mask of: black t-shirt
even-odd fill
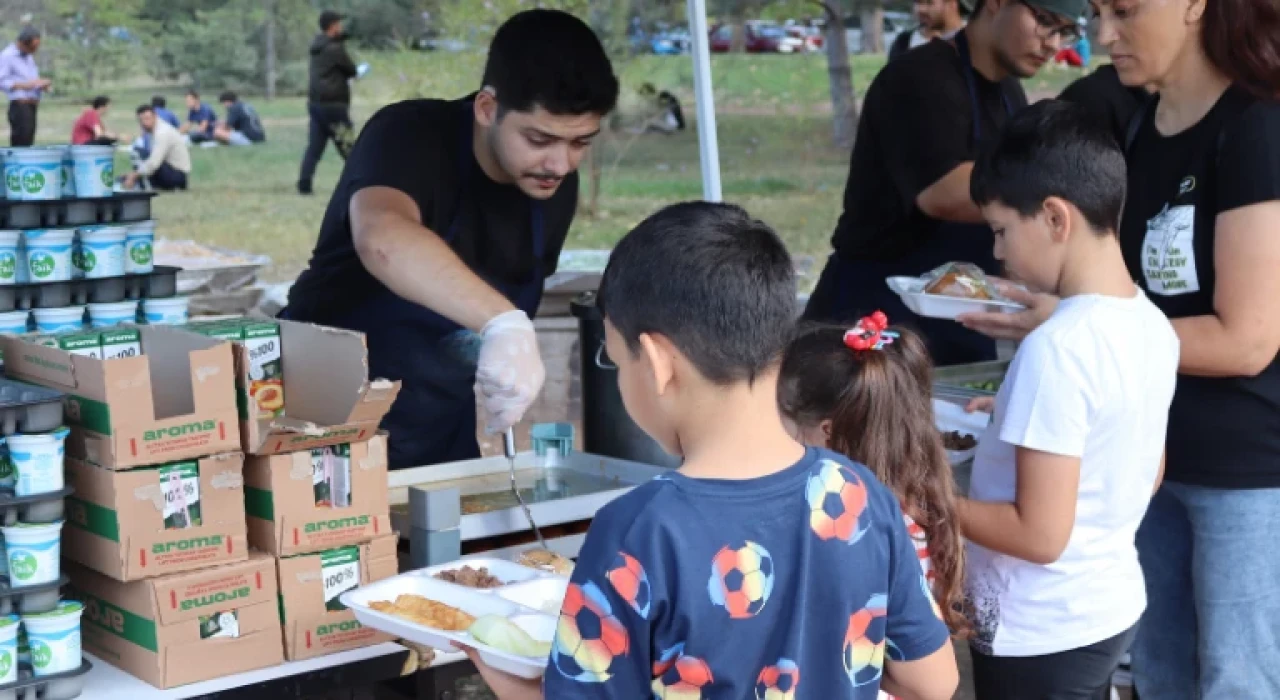
[[[1131,88],[1122,84],[1113,65],[1108,64],[1100,67],[1091,74],[1075,81],[1060,94],[1059,99],[1075,103],[1085,109],[1094,120],[1108,128],[1115,136],[1118,144],[1124,144],[1129,124],[1148,95],[1142,88]]]
[[[1129,150],[1128,195],[1120,234],[1127,267],[1155,304],[1172,319],[1213,314],[1216,275],[1214,249],[1216,215],[1236,208],[1280,199],[1280,103],[1255,98],[1233,86],[1197,125],[1167,138],[1154,130],[1154,106],[1143,113],[1143,121]],[[1222,488],[1280,488],[1280,362],[1275,361],[1257,377],[1209,378],[1180,375],[1169,419],[1166,479],[1170,481]],[[1259,236],[1276,235],[1276,231],[1256,231]]]
[[[471,143],[473,115],[469,97],[458,101],[414,100],[392,104],[378,111],[365,125],[351,153],[327,209],[309,266],[301,275],[289,293],[290,317],[320,323],[333,323],[384,287],[365,268],[354,250],[349,213],[350,198],[362,188],[377,186],[389,187],[408,194],[417,204],[424,226],[443,238],[454,232],[450,246],[479,276],[492,282],[529,283],[534,271],[532,229],[532,200],[514,185],[495,183],[486,176],[475,159]],[[564,179],[555,195],[544,203],[544,276],[553,273],[576,208],[579,180],[575,172]]]
[[[250,106],[243,102],[237,101],[228,108],[226,123],[230,128],[243,134],[252,142],[257,143],[265,141],[265,132],[256,111]]]
[[[916,207],[916,196],[958,166],[975,159],[979,145],[974,141],[972,111],[962,61],[952,41],[932,41],[887,64],[872,82],[865,98],[844,197],[844,208],[831,242],[838,254],[848,260],[895,260],[929,240],[941,222],[927,216]],[[1026,106],[1026,96],[1016,78],[993,83],[974,70],[982,139],[994,138],[1008,118],[1008,107],[1015,111]]]

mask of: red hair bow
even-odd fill
[[[877,311],[862,319],[851,329],[844,334],[844,342],[846,346],[855,351],[880,350],[885,346],[891,344],[898,334],[887,330],[888,324],[887,316],[882,311]]]

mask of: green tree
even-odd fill
[[[58,82],[59,89],[65,91],[92,90],[100,81],[122,78],[145,64],[145,54],[140,37],[150,30],[149,24],[138,17],[143,0],[47,0],[45,18],[53,25],[46,30],[50,44],[48,74]]]

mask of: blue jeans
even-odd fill
[[[1142,700],[1280,699],[1280,565],[1275,538],[1280,529],[1280,489],[1218,489],[1166,482],[1154,497],[1136,536],[1149,601],[1131,652],[1136,689]]]

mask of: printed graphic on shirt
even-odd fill
[[[684,654],[684,644],[680,643],[665,651],[654,664],[653,671],[654,678],[651,685],[654,698],[662,700],[699,700],[702,696],[702,689],[714,681],[713,675],[706,662],[698,658]]]
[[[551,664],[565,677],[580,682],[600,683],[608,681],[611,676],[609,670],[615,658],[626,655],[630,646],[627,630],[615,616],[607,597],[594,583],[588,582],[580,586],[572,582],[568,587],[557,628],[557,632],[551,655]]]
[[[795,661],[785,658],[781,658],[773,665],[765,667],[758,676],[755,688],[755,694],[756,700],[793,700],[796,696],[796,689],[800,682],[800,670]]]
[[[977,568],[972,568],[966,595],[974,632],[970,643],[982,653],[991,654],[1000,619],[1000,604],[999,593],[986,579],[984,575],[975,574]]]
[[[606,576],[614,589],[623,600],[629,604],[642,619],[648,620],[651,604],[651,591],[649,581],[642,565],[633,557],[620,551]]]
[[[725,609],[733,619],[746,619],[756,615],[765,607],[774,585],[773,558],[764,547],[751,541],[746,541],[738,546],[725,546],[714,556],[708,590],[712,603]]]
[[[1142,251],[1143,271],[1151,293],[1167,296],[1195,293],[1201,289],[1193,250],[1195,209],[1194,205],[1166,206],[1157,215],[1148,220]]]
[[[862,518],[867,504],[867,487],[853,471],[835,462],[828,460],[822,463],[817,473],[809,477],[806,488],[806,497],[810,510],[810,524],[814,533],[822,540],[838,539],[853,545],[864,535],[869,527]]]
[[[887,595],[877,594],[870,598],[864,608],[851,615],[843,646],[843,660],[845,670],[851,683],[855,688],[878,682],[882,673],[885,654],[885,617],[887,610]]]

